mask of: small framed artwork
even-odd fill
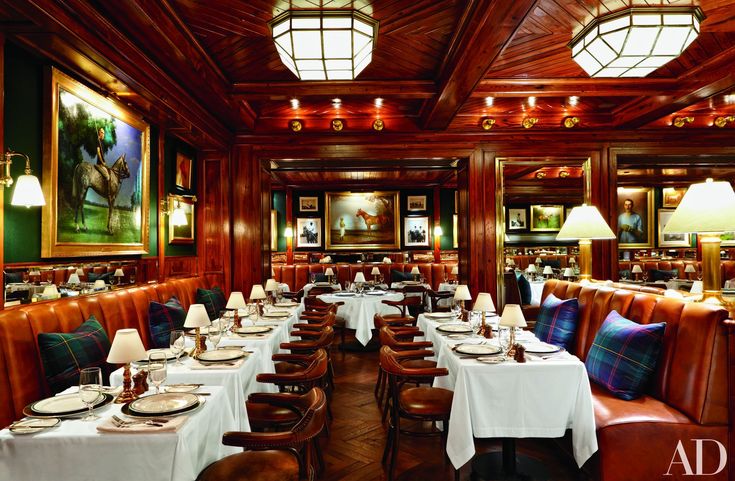
[[[617,229],[618,247],[623,248],[638,248],[653,247],[653,188],[649,187],[620,187],[617,192]]]
[[[175,199],[176,209],[182,209],[186,218],[186,224],[178,225],[174,225],[174,215],[168,215],[169,227],[169,244],[192,244],[194,241],[195,231],[194,218],[194,204],[191,198],[178,196],[170,196],[169,199]]]
[[[512,231],[528,230],[527,216],[527,213],[525,208],[508,208],[507,230]]]
[[[318,212],[318,197],[299,197],[299,210],[302,212]]]
[[[297,248],[317,248],[322,246],[321,231],[321,218],[297,218],[296,229],[296,236],[297,240],[296,245]]]
[[[663,199],[662,203],[663,207],[668,208],[677,208],[688,188],[667,188],[662,188]]]
[[[453,248],[458,248],[458,215],[454,213],[453,218]]]
[[[670,219],[675,209],[658,209],[658,247],[690,247],[691,243],[690,234],[686,233],[677,234],[663,233],[663,229]]]
[[[176,156],[176,170],[175,181],[176,187],[189,191],[191,190],[192,182],[191,176],[192,170],[192,158],[180,152],[178,152]]]
[[[407,196],[407,211],[426,211],[427,196]]]
[[[429,229],[429,219],[426,215],[421,217],[408,217],[404,218],[404,245],[407,247],[428,247],[430,234]]]
[[[530,205],[530,231],[541,232],[552,232],[559,231],[564,221],[564,207],[561,205]]]

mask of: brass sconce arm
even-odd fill
[[[4,174],[0,179],[0,183],[6,187],[11,186],[14,182],[10,174],[10,167],[12,164],[12,159],[15,157],[21,157],[25,158],[26,162],[25,174],[30,175],[31,173],[30,165],[30,161],[29,157],[25,154],[8,149],[4,155],[4,160],[0,161],[0,165],[5,165]]]

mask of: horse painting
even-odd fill
[[[72,203],[74,211],[74,218],[76,233],[81,229],[78,220],[80,212],[82,229],[87,232],[83,207],[87,193],[90,187],[99,195],[107,200],[108,205],[107,226],[107,234],[113,234],[111,222],[116,199],[119,192],[122,180],[130,177],[130,172],[124,154],[121,154],[111,167],[103,166],[109,171],[109,180],[105,179],[97,166],[87,162],[81,162],[74,167],[72,190]]]
[[[391,224],[391,217],[385,214],[373,215],[369,214],[362,209],[358,209],[356,213],[356,217],[362,217],[366,225],[368,231],[372,231],[372,226],[376,226],[379,231],[383,226]]]

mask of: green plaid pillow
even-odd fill
[[[210,290],[198,288],[196,292],[196,303],[202,304],[204,305],[210,319],[213,320],[219,317],[219,312],[225,308],[226,304],[226,300],[223,292],[219,287],[215,287]]]
[[[111,346],[110,341],[104,329],[93,315],[88,320],[71,333],[38,333],[38,343],[45,374],[51,390],[55,393],[61,392],[71,386],[78,384],[80,370],[89,367],[101,367],[105,383],[109,377],[110,365],[105,362]]]

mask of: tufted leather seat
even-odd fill
[[[643,271],[648,272],[652,270],[677,270],[677,277],[680,279],[686,279],[687,275],[684,271],[687,264],[693,264],[698,273],[701,269],[701,262],[692,260],[648,260],[646,261],[620,261],[618,266],[619,272],[625,270],[631,271],[634,265],[640,265]],[[721,278],[724,287],[725,281],[735,278],[735,260],[720,260]]]
[[[298,458],[288,451],[278,450],[263,450],[237,454],[229,456],[210,466],[198,476],[197,481],[296,481],[300,479]]]

